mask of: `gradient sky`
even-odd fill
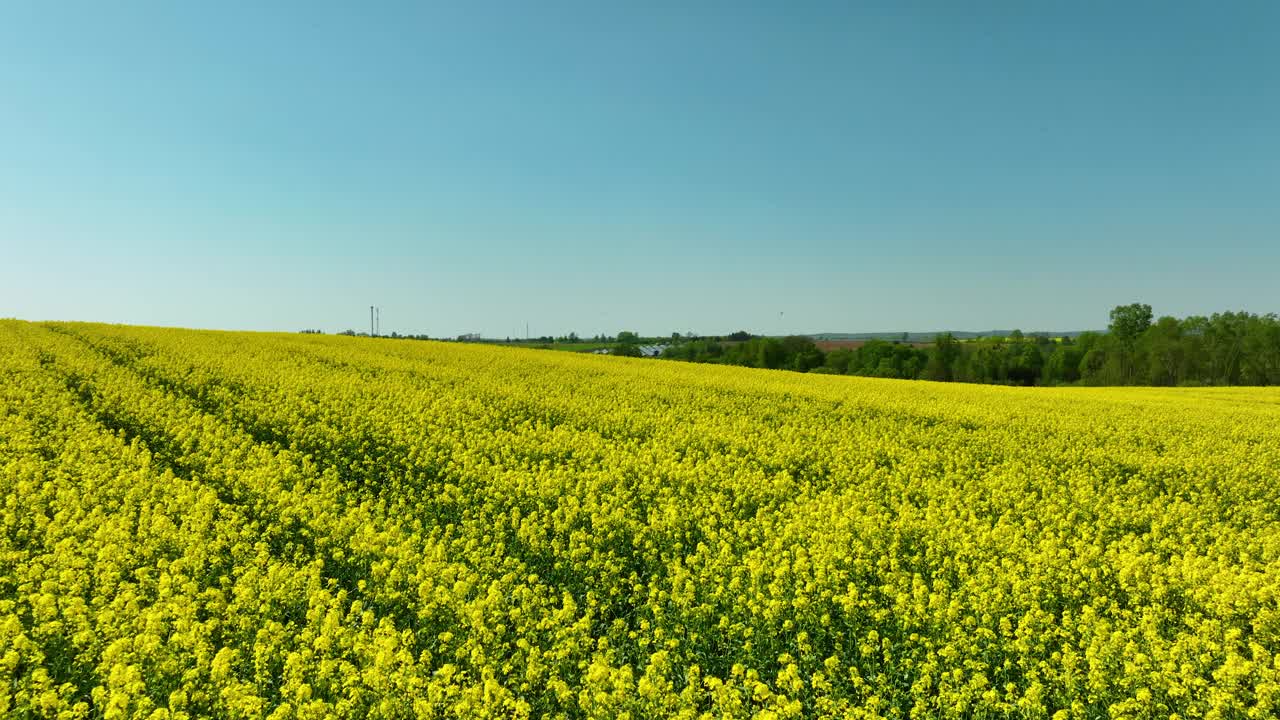
[[[509,2],[46,2],[0,1],[0,316],[240,329],[367,328],[369,304],[383,307],[383,331],[498,335],[610,332],[800,332],[1011,328],[1060,330],[1104,327],[1110,306],[1143,300],[1161,314],[1280,310],[1280,2]]]

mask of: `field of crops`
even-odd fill
[[[1280,391],[1249,389],[1042,389],[875,380],[427,342],[0,321],[0,717],[699,717],[1276,717],[1280,705]]]

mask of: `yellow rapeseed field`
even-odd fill
[[[2,321],[0,333],[0,717],[430,718],[434,717],[1273,718],[1280,709],[1280,389],[1009,388],[837,377],[443,343]]]

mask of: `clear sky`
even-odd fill
[[[1176,316],[1232,309],[1280,312],[1280,2],[473,2],[73,2],[0,1],[0,316],[245,329],[366,329],[369,304],[383,307],[383,331],[506,335],[615,332],[800,332],[1011,328],[1061,330],[1103,327],[1110,306],[1140,300]]]

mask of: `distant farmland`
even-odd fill
[[[814,342],[817,347],[824,352],[841,349],[854,350],[876,340],[815,340]],[[914,341],[905,344],[918,348],[926,348],[932,344],[928,342]],[[886,340],[881,342],[894,342]]]

